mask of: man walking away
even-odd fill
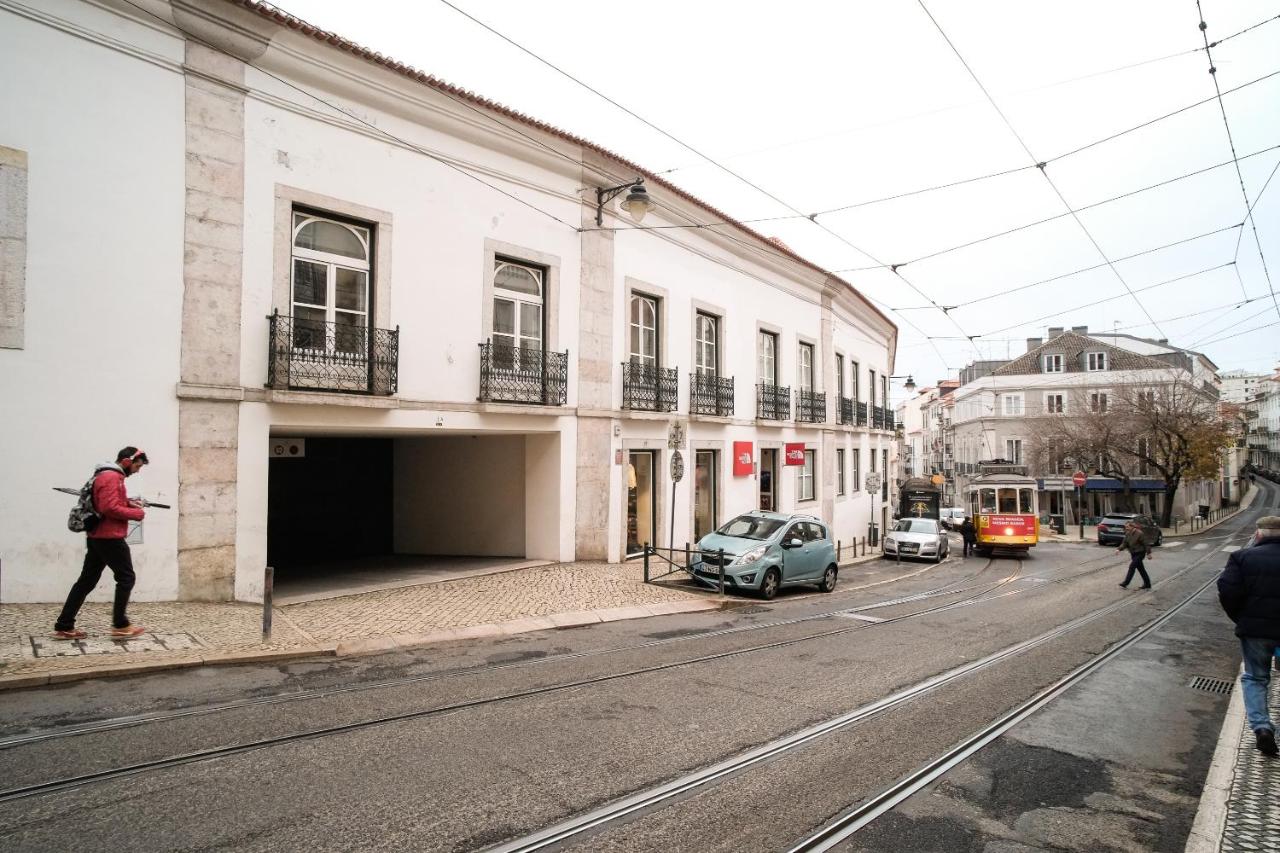
[[[1123,542],[1117,550],[1121,552],[1128,550],[1132,556],[1124,581],[1119,584],[1121,588],[1127,588],[1133,577],[1135,570],[1140,574],[1143,580],[1142,589],[1151,589],[1151,579],[1145,569],[1144,560],[1149,554],[1149,550],[1144,533],[1139,525],[1130,520],[1125,527],[1125,536]]]
[[[960,527],[963,543],[963,557],[969,557],[974,550],[976,543],[976,529],[971,518],[966,515]]]
[[[88,634],[75,628],[76,617],[86,598],[96,586],[105,567],[111,567],[116,584],[111,635],[115,637],[135,637],[145,632],[143,627],[131,625],[125,612],[135,580],[130,548],[126,541],[129,521],[141,521],[145,514],[140,505],[127,497],[124,479],[138,472],[149,461],[145,453],[131,446],[120,449],[115,463],[102,463],[95,467],[92,490],[93,509],[99,518],[97,525],[87,534],[86,553],[81,574],[72,587],[55,625],[54,638],[67,640],[84,639]]]
[[[1223,609],[1236,625],[1235,633],[1240,639],[1244,669],[1241,679],[1244,703],[1248,722],[1255,735],[1257,749],[1269,756],[1280,754],[1275,737],[1275,728],[1268,711],[1268,694],[1272,658],[1280,644],[1280,516],[1268,516],[1259,520],[1252,546],[1229,554],[1226,567],[1218,581],[1219,598]]]

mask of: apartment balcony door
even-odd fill
[[[627,470],[627,536],[626,553],[628,557],[641,554],[645,545],[656,546],[657,532],[656,525],[657,517],[656,486],[657,452],[649,450],[630,451]]]

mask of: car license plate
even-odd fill
[[[904,543],[900,546],[900,550],[904,553],[914,553],[918,551],[919,546],[915,543]]]

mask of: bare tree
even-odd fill
[[[1092,391],[1077,391],[1072,394],[1065,416],[1051,414],[1035,418],[1031,462],[1041,475],[1062,475],[1067,468],[1092,472],[1115,479],[1121,483],[1120,509],[1132,511],[1134,507],[1132,484],[1141,464],[1128,449],[1134,442],[1135,420],[1126,411],[1118,410],[1108,392]]]
[[[1183,480],[1217,479],[1222,451],[1232,442],[1231,427],[1218,416],[1216,398],[1184,375],[1175,374],[1163,381],[1146,386],[1126,385],[1114,389],[1116,415],[1126,425],[1124,441],[1114,449],[1117,456],[1127,456],[1138,463],[1139,470],[1145,468],[1158,473],[1163,478],[1165,499],[1160,524],[1170,526],[1175,496]]]

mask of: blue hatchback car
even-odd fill
[[[817,585],[822,592],[831,592],[836,586],[838,571],[836,551],[827,523],[811,515],[753,511],[736,517],[698,542],[698,552],[691,561],[690,572],[698,582],[718,586],[721,567],[719,552],[723,550],[725,588],[758,592],[766,600],[774,598],[781,588],[796,585]]]

